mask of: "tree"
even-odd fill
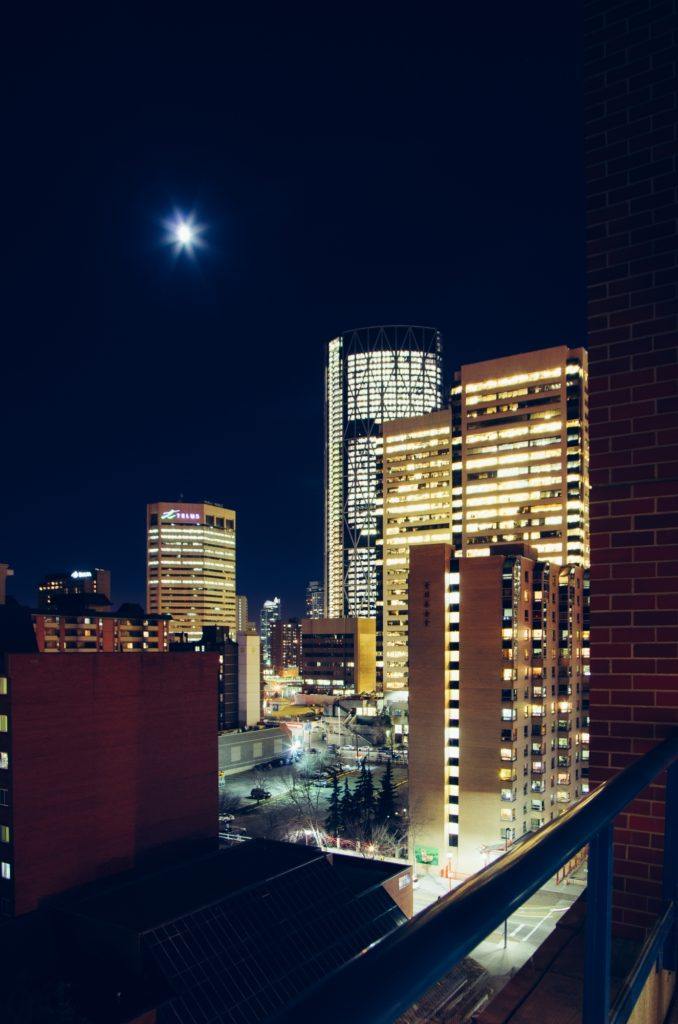
[[[353,795],[350,790],[347,777],[344,780],[344,787],[339,808],[341,829],[343,833],[353,836],[356,825],[356,803]]]
[[[242,802],[240,797],[225,790],[219,793],[219,814],[230,814],[237,816],[242,810]]]
[[[284,803],[287,811],[288,825],[292,827],[292,831],[302,831],[306,833],[313,833],[317,845],[322,845],[324,800],[321,789],[314,784],[312,780],[293,777],[288,783],[288,787]]]
[[[371,771],[367,765],[366,760],[362,760],[359,779],[355,789],[354,800],[357,821],[364,835],[369,836],[373,821],[375,808],[374,789]]]
[[[366,858],[401,857],[407,854],[407,844],[405,835],[401,830],[397,830],[384,824],[377,823],[372,825],[369,835],[362,835],[355,837],[360,839],[359,853]]]
[[[378,823],[383,824],[389,824],[395,818],[395,788],[393,783],[392,762],[389,760],[381,780],[381,786],[376,805],[375,813],[375,817]]]
[[[338,778],[336,772],[333,774],[332,789],[325,824],[326,831],[331,835],[338,836],[342,830],[342,820]]]

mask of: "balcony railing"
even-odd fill
[[[275,1020],[279,1023],[322,1020],[326,1024],[391,1024],[573,858],[588,843],[589,855],[582,1024],[626,1024],[653,966],[660,961],[666,969],[676,969],[676,900],[678,893],[678,734],[653,749],[564,813],[414,918],[331,974],[291,1005]],[[637,962],[610,1010],[610,987],[613,823],[616,816],[666,768],[667,776],[663,877],[664,910],[642,949]]]

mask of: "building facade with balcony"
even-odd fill
[[[167,615],[148,614],[137,604],[124,604],[116,611],[103,610],[95,606],[66,609],[62,606],[48,610],[32,612],[32,619],[39,651],[43,653],[75,652],[88,653],[103,652],[107,653],[168,652],[169,646],[171,616]]]
[[[582,706],[587,650],[584,609],[584,568],[541,561],[526,545],[497,546],[484,559],[456,558],[451,545],[434,544],[412,549],[410,568],[409,808],[412,855],[417,862],[463,875],[473,873],[520,837],[554,819],[584,793],[584,723]]]

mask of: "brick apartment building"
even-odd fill
[[[134,867],[143,853],[165,844],[216,837],[217,813],[217,737],[215,701],[216,654],[62,654],[59,658],[37,653],[8,653],[0,661],[0,896],[3,915],[21,915],[37,908],[45,898],[96,879]]]
[[[585,617],[585,570],[581,565],[563,566],[538,558],[535,550],[524,544],[498,545],[482,558],[456,557],[450,544],[428,544],[412,549],[409,578],[410,718],[409,769],[410,858],[421,864],[465,876],[476,871],[519,838],[563,813],[585,791],[583,699],[588,640]]]
[[[115,611],[88,606],[88,602],[77,601],[69,608],[55,607],[33,612],[32,618],[39,650],[46,653],[73,652],[90,652],[125,653],[139,651],[166,652],[169,648],[171,615],[147,614],[139,605],[127,603],[122,605]]]
[[[586,28],[585,79],[588,225],[588,270],[591,460],[592,605],[591,618],[591,782],[599,783],[652,747],[678,724],[678,423],[678,152],[676,63],[678,19],[675,3],[652,0],[633,4],[590,0],[585,5]],[[655,784],[617,821],[615,855],[615,924],[620,934],[641,936],[659,910],[664,788]]]

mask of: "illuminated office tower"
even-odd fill
[[[464,366],[456,375],[451,397],[454,421],[453,488],[454,545],[458,555],[483,556],[497,543],[528,543],[540,556],[565,564],[589,564],[588,516],[588,453],[587,358],[585,350],[561,346]]]
[[[97,594],[107,599],[111,599],[111,571],[98,568],[90,569],[78,569],[64,573],[50,574],[44,577],[38,588],[38,607],[42,609],[56,606],[65,596],[88,594]]]
[[[261,658],[263,668],[267,671],[272,671],[272,648],[271,643],[273,626],[281,617],[281,600],[278,596],[274,598],[264,601],[260,615]]]
[[[425,414],[443,406],[440,332],[430,327],[383,326],[351,330],[329,342],[325,375],[326,407],[325,432],[325,614],[331,617],[376,617],[381,598],[382,477],[382,424],[395,418]]]
[[[385,689],[395,690],[406,688],[408,679],[408,582],[410,550],[412,546],[438,542],[451,544],[452,540],[451,497],[452,485],[451,472],[452,426],[450,409],[430,413],[424,416],[394,420],[383,425],[383,680]]]
[[[579,565],[563,567],[539,557],[525,544],[493,546],[485,558],[456,558],[450,544],[432,544],[412,549],[409,580],[409,814],[413,859],[433,870],[469,874],[479,869],[522,836],[558,816],[584,792],[584,719],[582,707],[587,646],[585,608],[585,568]]]
[[[171,614],[170,632],[172,637],[194,641],[201,640],[203,626],[225,626],[236,637],[236,513],[215,502],[152,502],[147,507],[147,610],[152,613]]]

